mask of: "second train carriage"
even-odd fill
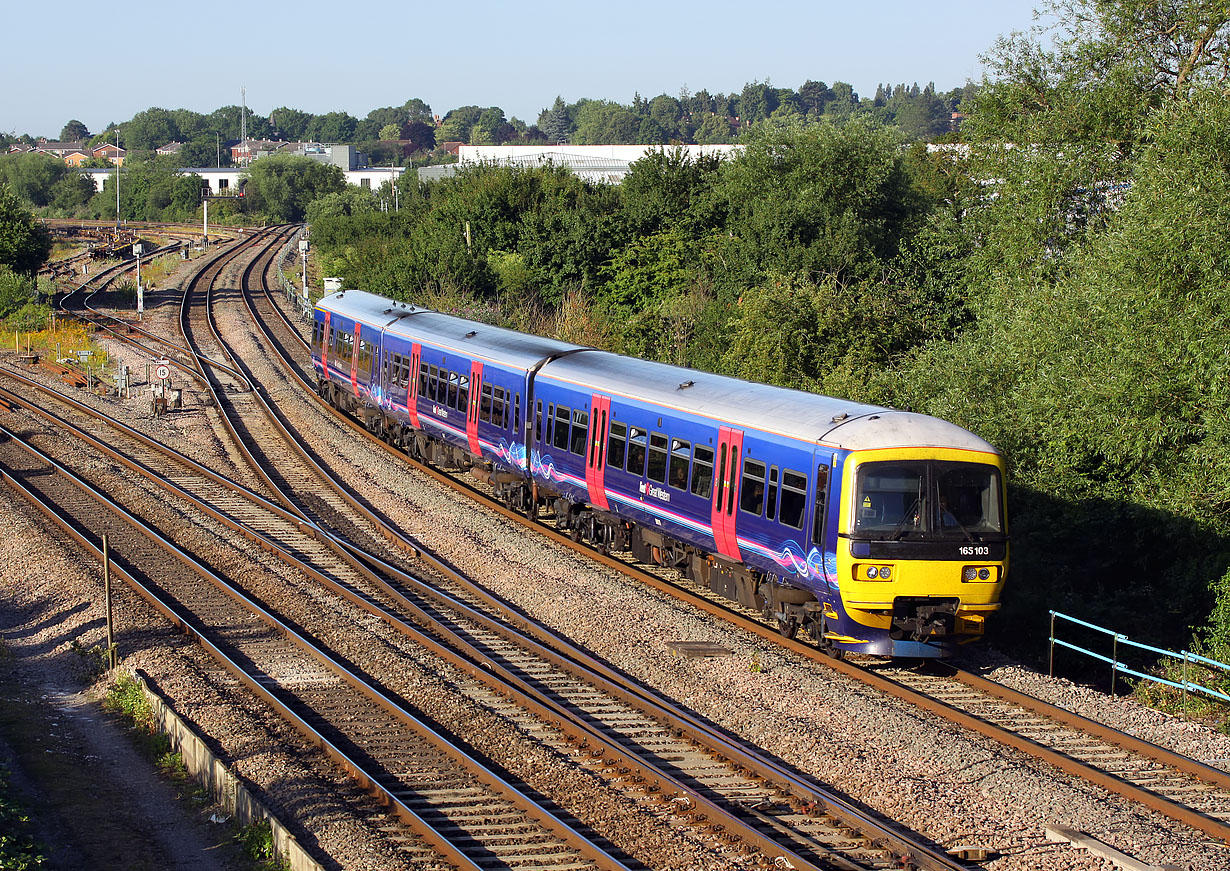
[[[359,291],[346,291],[323,299],[317,307],[313,357],[323,390],[336,405],[355,412],[392,441],[433,462],[467,469],[491,483],[508,504],[531,510],[551,503],[561,526],[607,549],[629,549],[642,561],[671,566],[739,603],[772,615],[786,635],[802,628],[828,650],[905,657],[943,656],[982,634],[986,615],[997,609],[1008,558],[1002,460],[992,446],[965,430],[935,418],[793,391],[602,352],[419,309]]]

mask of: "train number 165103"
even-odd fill
[[[986,546],[961,546],[959,549],[959,553],[963,556],[988,556],[990,553],[990,548]]]

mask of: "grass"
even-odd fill
[[[266,820],[252,823],[244,827],[236,834],[235,839],[247,857],[255,863],[258,871],[280,871],[288,866],[277,856],[270,823]]]
[[[29,818],[25,810],[11,795],[8,770],[0,765],[0,871],[24,871],[42,866],[46,859],[42,854],[40,846],[28,835]]]
[[[1184,692],[1180,689],[1146,680],[1137,680],[1133,686],[1133,696],[1143,704],[1171,714],[1205,722],[1223,734],[1230,734],[1230,705],[1198,691]],[[1160,678],[1180,683],[1186,681],[1230,695],[1230,672],[1201,665],[1193,662],[1187,664],[1185,673],[1183,661],[1166,658],[1146,671]],[[1213,652],[1195,651],[1208,658],[1224,662],[1230,659],[1230,651],[1223,650]]]

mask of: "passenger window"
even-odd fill
[[[740,511],[762,516],[765,490],[765,465],[760,462],[745,458],[743,465],[742,479],[740,493]]]
[[[492,404],[491,422],[502,428],[506,428],[505,421],[505,413],[504,390],[502,387],[493,387]]]
[[[480,417],[482,421],[491,422],[492,402],[492,387],[488,384],[483,384],[481,388],[480,411]]]
[[[581,409],[577,409],[573,412],[571,444],[570,449],[572,453],[582,456],[586,455],[586,448],[589,414]]]
[[[630,427],[629,432],[628,459],[627,471],[640,477],[644,474],[646,455],[646,431],[637,427]]]
[[[462,411],[463,407],[460,403],[459,387],[460,379],[458,373],[450,371],[448,377],[448,406],[456,410]]]
[[[807,495],[807,481],[806,476],[790,470],[783,470],[780,513],[779,518],[781,523],[796,529],[802,529]]]
[[[418,393],[420,397],[428,397],[429,375],[429,368],[427,363],[420,363],[419,382],[419,388]]]
[[[429,368],[429,379],[427,397],[432,400],[436,400],[438,388],[438,368],[432,364]]]
[[[824,532],[826,512],[826,500],[829,472],[829,466],[819,463],[817,470],[814,505],[813,538],[813,543],[822,550],[824,546]]]
[[[663,434],[651,432],[649,444],[649,457],[647,477],[664,484],[666,480],[668,454],[667,450],[668,438]]]
[[[568,450],[569,446],[569,427],[571,410],[567,407],[558,404],[555,408],[555,418],[553,440],[553,446],[558,449],[563,450]]]
[[[766,517],[770,520],[774,520],[776,515],[778,496],[778,491],[779,469],[775,466],[770,467],[769,480],[767,495]]]
[[[680,440],[672,440],[670,456],[669,481],[670,486],[676,489],[686,491],[688,484],[688,472],[691,455],[691,446],[689,442]]]
[[[627,437],[627,427],[625,423],[617,421],[611,421],[608,440],[607,457],[607,463],[612,468],[623,469],[624,465]]]
[[[457,410],[468,414],[469,402],[469,376],[459,374],[458,379],[458,403]]]
[[[535,443],[541,443],[543,435],[543,405],[541,400],[536,401],[535,430]]]
[[[708,499],[712,496],[712,483],[714,452],[711,448],[697,444],[694,453],[694,461],[692,471],[691,492],[695,495]]]
[[[519,392],[515,394],[514,415],[514,430],[518,436],[522,436],[521,415],[521,397]]]

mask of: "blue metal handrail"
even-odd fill
[[[1112,693],[1117,675],[1121,673],[1182,690],[1186,707],[1188,691],[1195,691],[1226,702],[1230,702],[1230,696],[1220,691],[1191,681],[1188,677],[1189,663],[1220,669],[1230,675],[1230,665],[1185,650],[1179,653],[1133,641],[1124,635],[1077,618],[1053,610],[1049,612],[1051,618],[1049,666],[1052,677],[1054,672],[1054,650],[1056,645],[1084,654],[1111,665]],[[1179,682],[1144,673],[1130,668],[1118,660],[1119,644],[1153,653],[1157,655],[1183,661],[1183,680]],[[1113,637],[1112,653],[1110,657],[1055,637],[1055,625],[1057,618]]]

